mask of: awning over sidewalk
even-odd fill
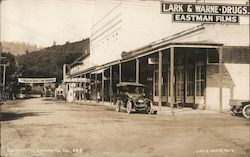
[[[74,92],[79,91],[84,91],[84,89],[80,87],[77,87],[73,89]]]
[[[103,68],[105,69],[100,69],[96,71],[91,72],[91,74],[100,74],[104,72],[104,71],[108,69],[109,68]]]
[[[86,78],[70,78],[72,79],[68,79],[64,82],[70,83],[68,82],[77,82],[75,83],[82,82],[87,82],[85,83],[90,82],[90,79]]]

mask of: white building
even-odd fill
[[[123,81],[138,82],[145,84],[148,88],[147,95],[153,99],[158,106],[171,105],[181,103],[187,106],[195,106],[212,110],[228,110],[230,99],[250,100],[250,77],[249,79],[250,67],[249,38],[249,20],[248,16],[239,16],[239,24],[228,24],[224,23],[211,24],[189,23],[176,23],[172,21],[172,14],[161,14],[161,3],[158,1],[122,1],[117,4],[105,15],[95,23],[92,27],[92,34],[90,40],[90,54],[78,59],[82,64],[74,65],[70,72],[70,78],[88,78],[92,82],[78,83],[74,87],[82,87],[89,90],[90,94],[89,98],[95,99],[98,91],[102,93],[102,97],[103,101],[111,101],[113,93],[116,92],[116,84]],[[221,1],[211,0],[205,0],[206,4],[215,3],[219,2],[226,5],[231,6],[229,3],[236,3],[235,1],[231,1],[225,0]],[[238,3],[243,5],[246,4],[246,0],[239,0]]]

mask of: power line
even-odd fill
[[[8,23],[8,24],[16,26],[21,29],[34,35],[36,34],[37,36],[39,33],[39,37],[42,35],[43,36],[50,39],[52,38],[53,40],[53,36],[44,34],[44,33],[38,31],[24,25],[14,21],[15,20],[12,20],[8,18],[2,16],[1,18],[0,16],[0,19],[4,22]]]
[[[92,29],[100,22],[106,17],[111,14],[115,9],[116,11],[116,7],[117,9],[122,3],[121,2],[112,9],[105,15],[92,26],[91,29]]]

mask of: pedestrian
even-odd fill
[[[101,98],[99,90],[97,93],[97,100],[99,104]]]

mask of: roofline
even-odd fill
[[[195,43],[187,42],[167,42],[169,43],[164,43],[160,45],[156,46],[152,46],[146,49],[136,52],[128,54],[127,55],[122,57],[122,61],[120,62],[126,62],[130,60],[132,60],[136,58],[140,58],[147,55],[170,48],[171,47],[188,47],[205,48],[217,48],[224,45],[225,44],[219,43],[204,43],[200,42]]]
[[[69,65],[71,67],[79,63],[79,60],[80,62],[83,58],[84,59],[90,55],[89,51],[88,53],[85,53],[79,57],[77,59],[73,61],[74,62]]]
[[[79,76],[83,73],[88,71],[89,72],[90,72],[96,69],[98,66],[94,66],[90,67],[81,71],[77,72],[73,74],[69,74],[69,77]]]
[[[224,45],[221,43],[201,43],[179,42],[170,42],[158,46],[156,47],[151,47],[150,49],[146,49],[141,51],[138,52],[140,53],[134,53],[133,56],[125,57],[121,59],[117,60],[107,63],[98,66],[96,65],[91,67],[75,73],[69,75],[70,77],[79,76],[84,73],[89,73],[100,70],[104,68],[126,62],[132,60],[136,58],[140,58],[147,55],[172,47],[189,47],[206,48],[217,48]]]
[[[121,55],[121,59],[106,63],[98,66],[96,65],[84,70],[75,73],[71,75],[70,76],[70,77],[79,76],[84,73],[90,73],[94,71],[97,71],[104,68],[132,60],[136,58],[140,58],[147,55],[172,47],[189,47],[208,48],[217,48],[224,45],[225,44],[210,42],[212,43],[206,42],[208,43],[200,42],[170,42],[175,39],[206,29],[205,26],[207,24],[203,24],[196,26],[167,37],[157,41],[151,42],[150,44],[128,52],[123,52]],[[89,52],[86,56],[86,57],[90,55]],[[83,54],[81,57],[85,58]],[[77,61],[80,57],[76,60]]]
[[[195,32],[200,31],[205,29],[205,24],[201,24],[201,25],[196,26],[185,30],[175,34],[169,36],[165,38],[163,38],[159,40],[152,42],[149,44],[139,48],[132,50],[128,52],[124,52],[121,57],[126,56],[127,53],[132,54],[130,53],[135,53],[139,51],[143,51],[144,50],[152,47],[153,46],[162,45],[160,44],[166,43],[173,40],[189,34],[191,34]]]

